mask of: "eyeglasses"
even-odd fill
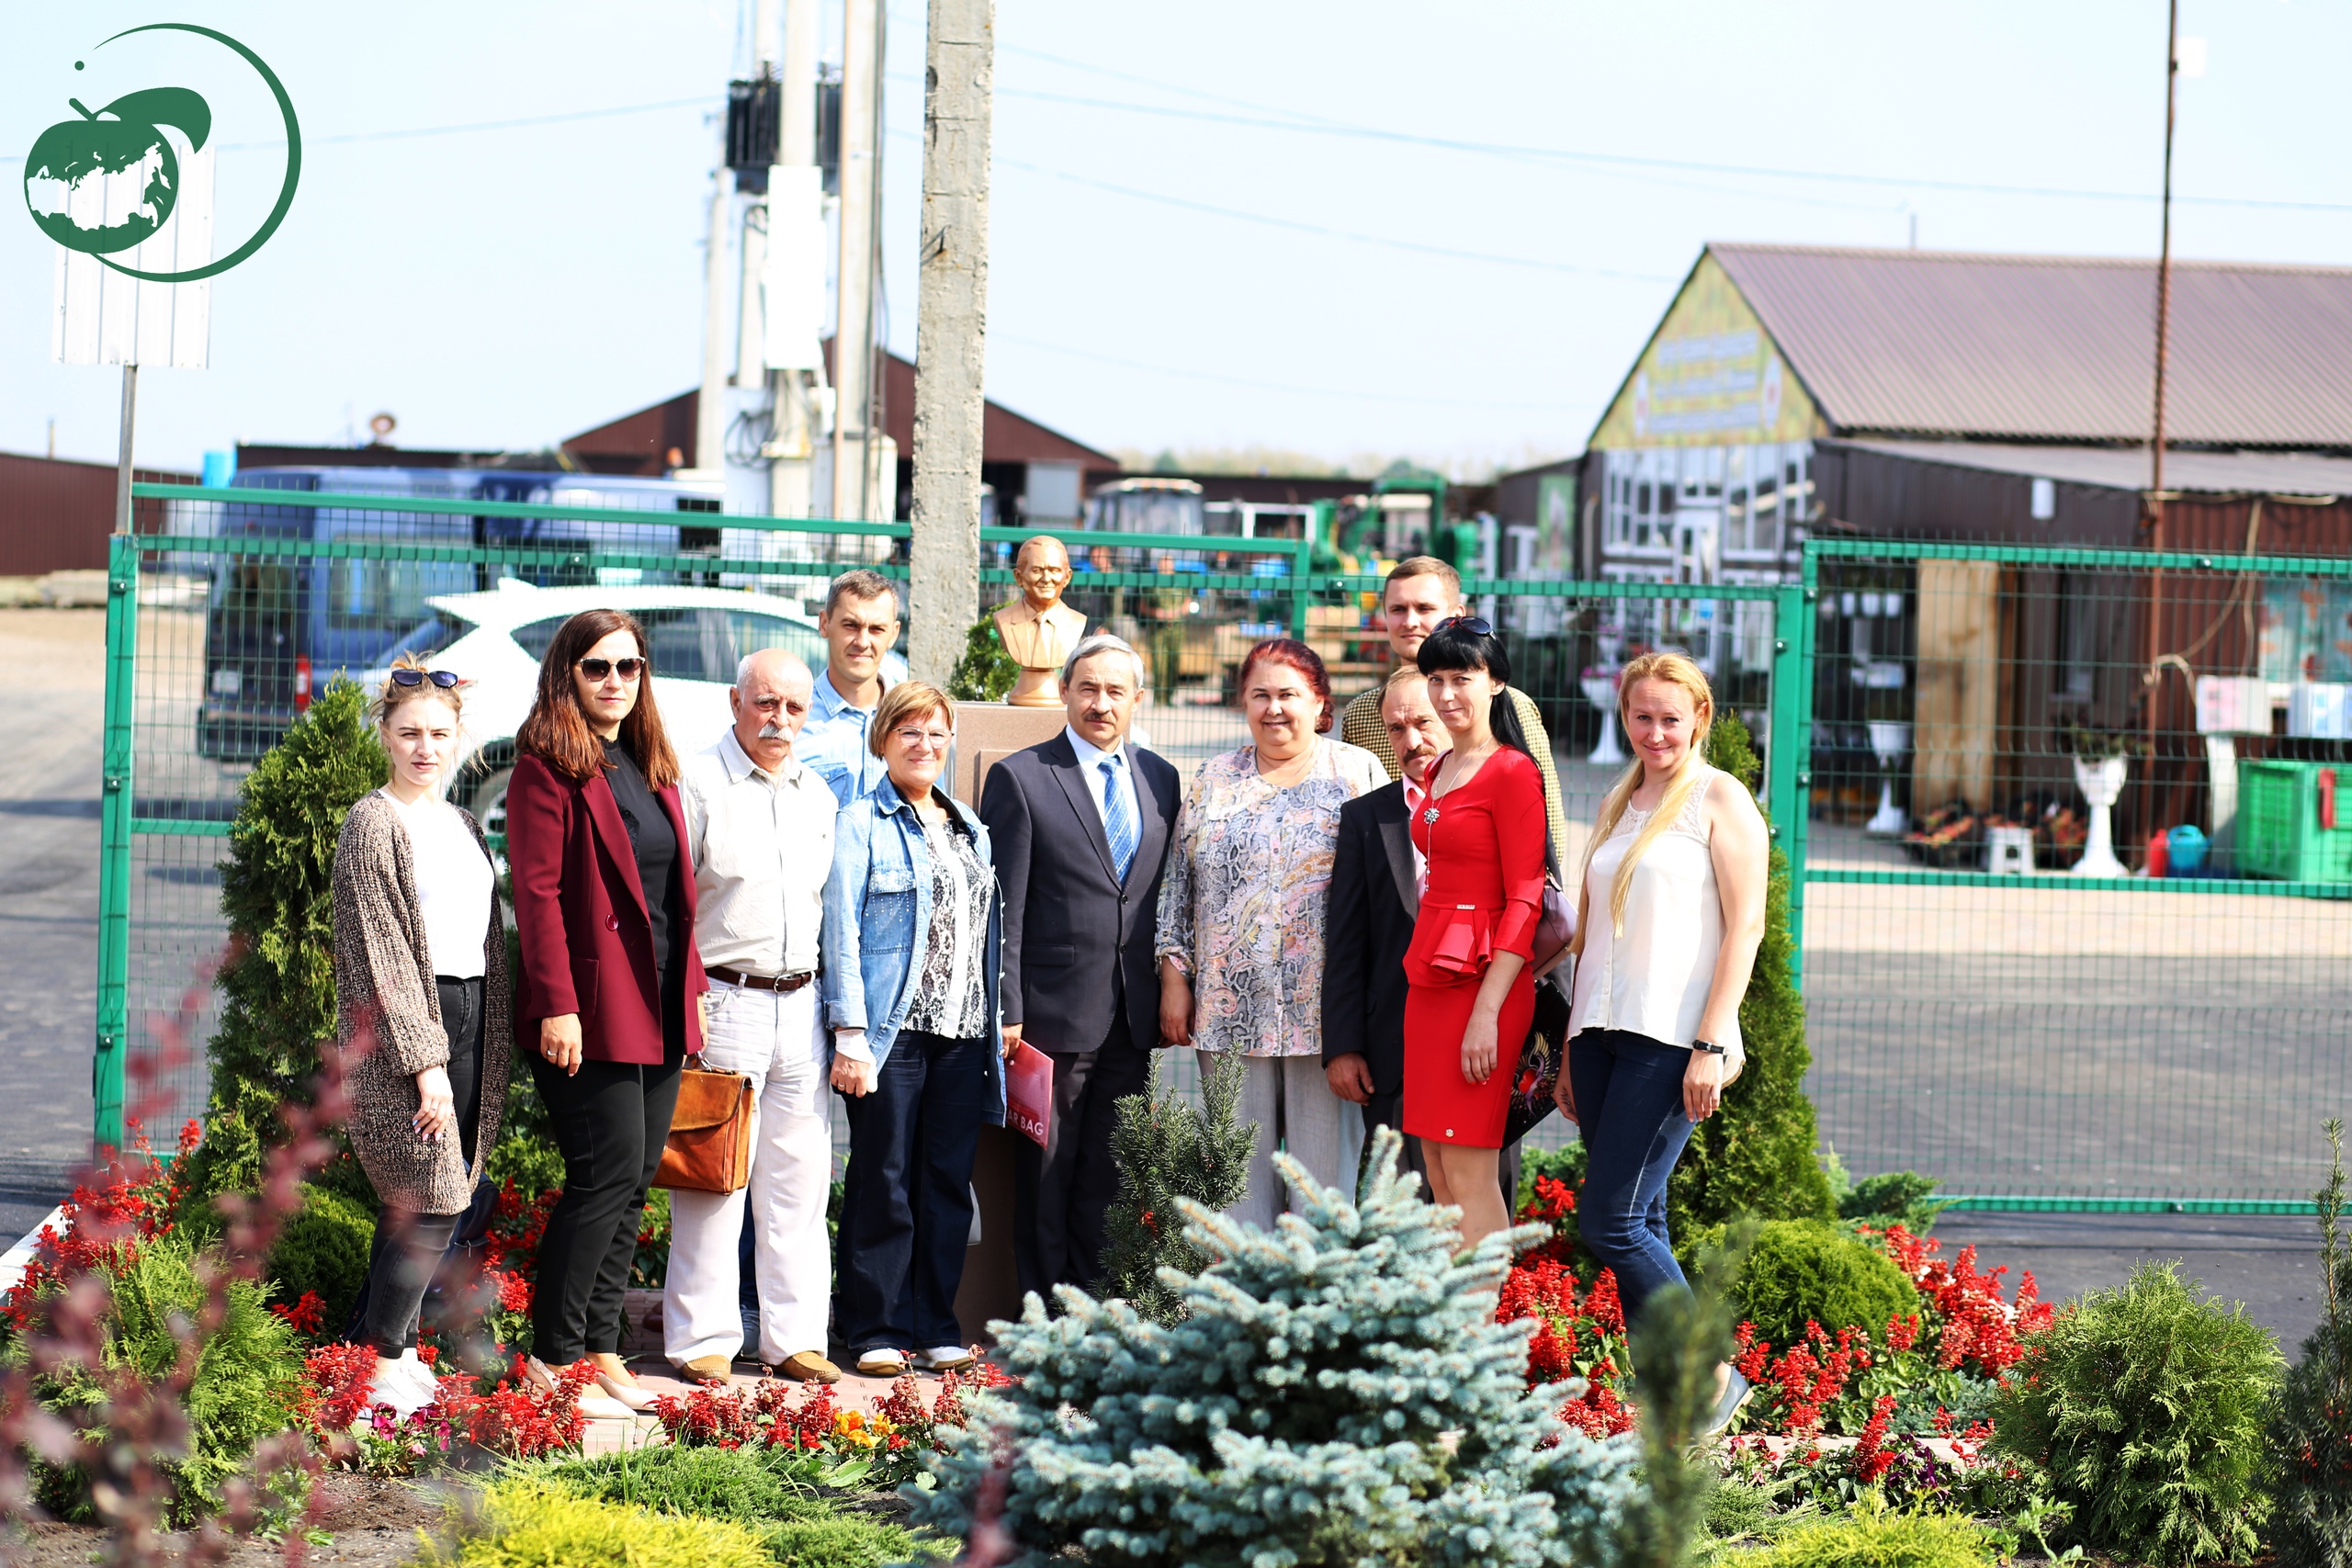
[[[424,671],[403,667],[391,670],[388,677],[392,684],[405,688],[413,688],[420,686],[429,680],[435,687],[445,690],[454,689],[460,684],[460,678],[457,673],[445,671]]]
[[[578,660],[576,668],[592,681],[601,681],[616,671],[625,681],[638,680],[649,662],[641,658],[624,658],[616,660],[591,657]]]
[[[1494,635],[1494,626],[1483,617],[1473,615],[1462,615],[1448,618],[1439,623],[1435,630],[1443,631],[1451,627],[1459,627],[1471,635],[1484,637]]]
[[[926,749],[936,751],[945,750],[952,742],[952,736],[947,732],[910,728],[903,728],[891,732],[899,743],[910,750]]]

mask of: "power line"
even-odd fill
[[[1564,411],[1582,405],[1522,401],[1497,401],[1451,399],[1366,391],[1354,389],[1319,388],[1269,382],[1214,373],[1149,364],[990,330],[991,342],[1001,342],[1149,373],[1298,395],[1343,398],[1433,407],[1521,411],[1532,410]]]

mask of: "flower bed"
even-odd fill
[[[926,1406],[918,1379],[906,1375],[896,1381],[872,1414],[836,1408],[831,1386],[805,1385],[800,1389],[769,1379],[749,1388],[697,1389],[684,1397],[664,1396],[652,1406],[666,1434],[677,1444],[732,1449],[763,1447],[820,1455],[833,1461],[824,1479],[836,1486],[895,1487],[913,1480],[933,1453],[942,1450],[941,1430],[965,1427],[964,1392],[1007,1386],[1014,1380],[987,1361],[979,1361],[967,1372],[946,1371],[938,1395]]]

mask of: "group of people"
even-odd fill
[[[335,863],[335,973],[354,1099],[352,1141],[384,1204],[360,1330],[378,1356],[377,1398],[400,1409],[431,1397],[414,1354],[418,1303],[477,1196],[514,1052],[526,1055],[566,1169],[533,1283],[534,1379],[584,1360],[612,1414],[651,1402],[620,1358],[623,1292],[686,1065],[748,1076],[757,1120],[747,1189],[674,1191],[662,1323],[666,1357],[691,1381],[723,1382],[745,1343],[739,1271],[757,1279],[757,1358],[782,1377],[833,1382],[832,1343],[868,1377],[968,1363],[954,1306],[975,1224],[971,1179],[980,1127],[1006,1122],[1006,1063],[1026,1043],[1052,1064],[1044,1139],[1016,1139],[1014,1261],[1024,1292],[1100,1284],[1117,1100],[1146,1089],[1154,1047],[1241,1058],[1255,1152],[1237,1217],[1270,1226],[1284,1204],[1278,1146],[1325,1185],[1351,1185],[1365,1122],[1399,1127],[1436,1200],[1459,1207],[1464,1245],[1509,1224],[1508,1122],[1535,1005],[1537,936],[1569,848],[1548,739],[1494,627],[1467,612],[1453,569],[1425,556],[1397,565],[1384,595],[1396,671],[1340,713],[1317,654],[1283,637],[1250,649],[1237,681],[1249,741],[1199,764],[1191,782],[1130,738],[1148,685],[1145,660],[1117,636],[1086,636],[1061,666],[1062,731],[989,769],[977,811],[943,788],[956,704],[932,684],[883,678],[901,613],[891,583],[869,570],[837,579],[821,615],[827,669],[771,650],[742,660],[729,728],[682,761],[662,728],[643,630],[617,610],[574,615],[549,644],[506,799],[519,967],[509,982],[491,852],[478,823],[440,796],[459,732],[461,682],[404,658],[376,701],[391,777],[351,812]],[[1666,1233],[1664,1187],[1683,1145],[1738,1068],[1737,1008],[1762,931],[1766,832],[1752,797],[1702,761],[1713,701],[1702,671],[1669,652],[1628,666],[1620,709],[1638,759],[1605,797],[1577,886],[1569,1047],[1555,1095],[1591,1152],[1580,1213],[1586,1243],[1617,1272],[1628,1309],[1679,1277]],[[831,1092],[842,1096],[851,1141],[837,1243],[826,1249]]]

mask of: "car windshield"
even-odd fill
[[[381,661],[388,664],[404,653],[422,659],[439,653],[456,642],[469,629],[465,624],[451,617],[435,616],[418,626],[387,649],[380,657]]]

